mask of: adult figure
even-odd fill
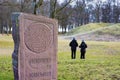
[[[71,48],[71,58],[74,59],[76,58],[76,49],[78,45],[77,41],[74,37],[73,39],[69,44],[69,45]]]
[[[85,56],[87,45],[84,41],[83,39],[79,47],[80,49],[81,47],[80,51],[81,53],[80,57],[81,59],[85,59]]]

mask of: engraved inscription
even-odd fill
[[[36,72],[35,73],[31,73],[30,72],[29,77],[40,77],[51,76],[51,72]]]
[[[51,58],[32,58],[28,60],[29,66],[33,69],[37,69],[42,68],[42,69],[46,68],[47,69],[51,69]]]
[[[50,63],[51,61],[51,59],[49,58],[32,58],[34,59],[30,59],[29,62],[30,64],[34,64],[45,63]]]
[[[24,38],[25,36],[24,40],[25,38],[25,43],[28,49],[32,51],[32,52],[39,53],[46,51],[49,47],[51,43],[51,31],[47,25],[40,23],[42,24],[38,23],[40,24],[34,23],[32,24],[25,29],[25,34]]]

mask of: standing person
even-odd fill
[[[74,37],[73,39],[69,44],[69,45],[71,48],[71,58],[74,59],[76,58],[76,49],[78,45],[77,40],[76,41]]]
[[[81,56],[80,57],[81,59],[85,59],[85,56],[87,45],[84,41],[83,39],[79,47],[80,49],[81,47],[80,53],[81,51]]]

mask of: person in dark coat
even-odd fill
[[[76,41],[74,37],[73,39],[69,44],[69,45],[71,48],[71,58],[74,59],[76,58],[76,49],[78,46],[77,39]]]
[[[80,49],[81,47],[80,51],[81,53],[80,57],[81,59],[85,59],[85,56],[87,45],[84,41],[83,39],[79,47]]]

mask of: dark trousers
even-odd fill
[[[85,59],[85,55],[86,51],[84,50],[79,51],[81,52],[81,56],[80,57],[81,59]]]
[[[72,54],[71,52],[71,58],[74,59],[76,58],[76,49],[71,49]]]

